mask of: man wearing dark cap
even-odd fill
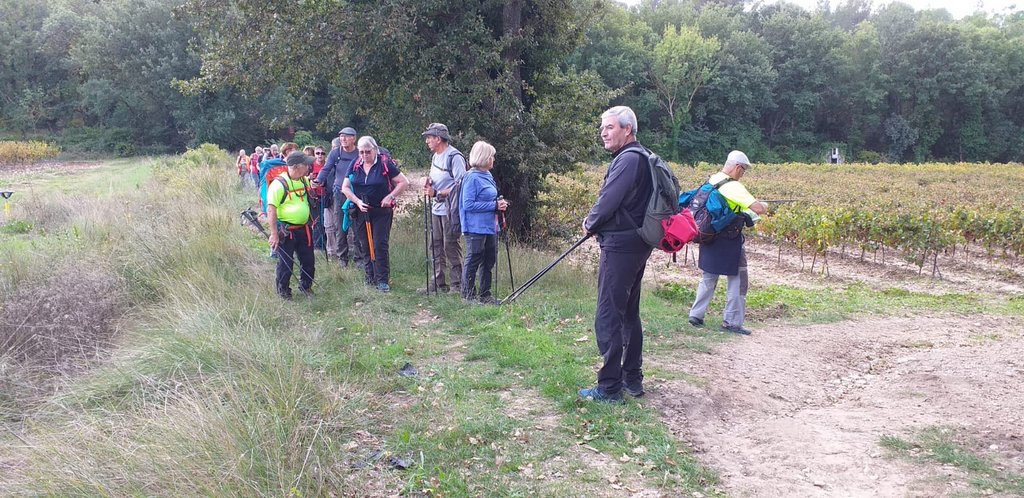
[[[450,137],[448,127],[441,123],[431,123],[422,135],[429,150],[433,153],[429,174],[424,186],[424,194],[433,198],[431,222],[433,277],[428,284],[428,288],[419,289],[419,293],[440,292],[461,293],[462,261],[461,234],[451,229],[446,201],[457,181],[461,180],[467,171],[467,163],[463,154],[450,144]],[[446,265],[449,272],[449,281],[446,283],[445,272]]]
[[[340,193],[345,174],[351,164],[359,156],[355,145],[357,132],[351,127],[346,127],[339,131],[339,147],[333,148],[328,155],[323,168],[316,179],[316,183],[324,185],[329,193],[326,201],[331,208],[325,211],[325,229],[327,233],[327,251],[329,256],[337,258],[341,267],[348,267],[350,260],[358,268],[362,260],[359,245],[354,239],[355,233],[350,230],[343,230],[342,221],[341,202],[345,199]]]
[[[275,285],[278,295],[285,299],[292,298],[290,286],[293,270],[293,262],[297,254],[301,269],[299,290],[306,296],[312,296],[312,288],[315,271],[308,197],[309,182],[305,179],[315,158],[296,150],[286,156],[287,171],[274,178],[267,189],[267,213],[270,229],[269,244],[278,256],[275,278]]]

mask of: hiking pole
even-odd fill
[[[510,303],[519,297],[521,294],[535,283],[562,260],[581,245],[594,234],[588,233],[576,242],[568,249],[560,255],[546,267],[533,276],[519,288],[514,290],[508,297],[501,301],[502,305]]]
[[[428,295],[430,290],[430,281],[432,270],[432,262],[430,256],[430,248],[429,239],[430,235],[429,200],[429,196],[424,193],[423,200],[424,224],[424,236],[426,268],[426,284],[425,288]]]
[[[505,245],[508,264],[510,283],[511,288],[515,289],[514,277],[512,267],[510,248],[509,237],[507,230],[507,225],[505,211],[500,211],[500,221]],[[501,200],[503,197],[499,197]]]
[[[376,262],[374,244],[372,230],[372,226],[367,212],[366,216],[365,225],[369,247],[368,251],[371,263]]]
[[[250,207],[242,211],[241,215],[244,221],[248,222],[251,226],[255,227],[265,238],[269,239],[269,234],[258,220],[256,213]]]
[[[431,261],[429,267],[429,271],[433,282],[435,295],[438,295],[437,280],[437,275],[434,267],[434,263],[436,260],[436,249],[434,241],[432,226],[432,213],[428,210],[429,215],[428,217],[431,221],[430,237]],[[428,280],[428,296],[430,289],[430,284]]]

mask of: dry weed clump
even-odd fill
[[[108,348],[115,331],[115,322],[123,313],[126,300],[124,286],[114,272],[101,266],[84,263],[60,267],[46,280],[36,283],[23,283],[4,305],[0,315],[0,358],[9,358],[21,364],[45,367],[55,372],[64,372],[77,367]]]
[[[32,163],[55,157],[60,152],[58,147],[41,141],[29,141],[25,142],[17,141],[0,141],[0,164],[19,164]]]

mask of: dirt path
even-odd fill
[[[908,317],[849,321],[827,325],[765,328],[754,335],[725,343],[711,354],[692,357],[685,362],[651,361],[659,367],[691,375],[706,382],[669,381],[652,391],[649,400],[681,440],[692,443],[700,459],[721,473],[723,491],[734,496],[947,496],[969,488],[964,476],[952,468],[916,465],[887,457],[879,442],[883,434],[909,438],[923,427],[952,426],[979,442],[978,452],[1018,472],[1024,467],[1024,434],[1022,412],[1024,393],[1018,387],[1024,379],[1024,324],[993,317]]]

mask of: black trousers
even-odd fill
[[[365,280],[367,284],[389,283],[390,270],[389,253],[389,242],[393,219],[393,209],[376,207],[365,213],[360,211],[350,228],[355,230],[356,238],[359,244],[360,251],[364,257]],[[372,231],[373,253],[373,258],[371,261],[370,242],[366,226],[368,220]]]
[[[308,224],[298,230],[288,230],[289,236],[280,238],[279,244],[276,251],[278,258],[275,281],[278,294],[285,296],[291,295],[290,282],[292,277],[294,260],[297,254],[300,266],[300,290],[310,290],[315,276],[314,257],[314,250],[311,244],[310,237],[311,233],[307,230]]]
[[[461,287],[462,297],[468,299],[492,297],[491,289],[492,285],[492,271],[497,261],[497,235],[465,234],[466,255],[463,267],[463,273]],[[479,272],[479,293],[476,288],[476,277]]]
[[[598,373],[598,385],[605,394],[615,395],[621,391],[623,383],[642,381],[642,355],[643,337],[639,309],[642,280],[651,249],[641,252],[611,252],[601,249],[598,279],[598,294],[595,324],[595,330],[598,348],[603,358],[603,364]]]

